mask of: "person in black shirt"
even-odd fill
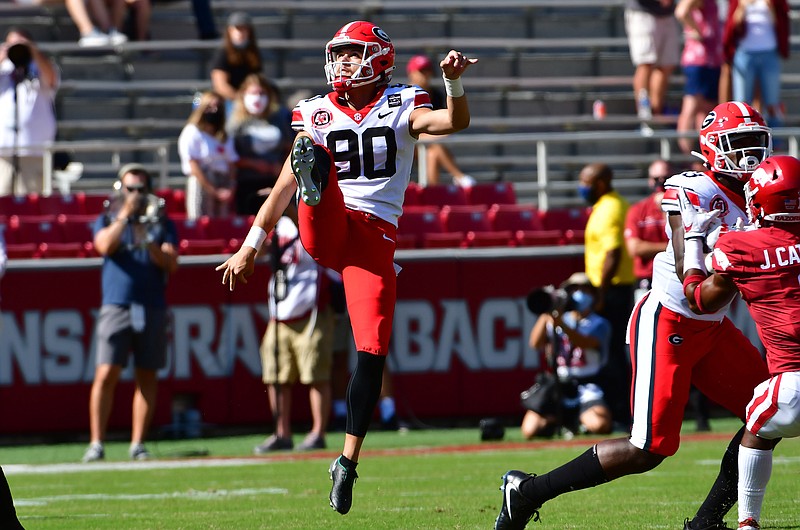
[[[232,101],[236,98],[237,92],[246,77],[250,74],[262,72],[262,58],[257,46],[257,42],[251,18],[246,12],[234,12],[229,16],[223,40],[223,45],[216,53],[212,61],[211,78],[213,90],[224,97],[227,103],[228,115],[232,109]]]

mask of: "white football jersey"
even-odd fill
[[[721,211],[719,218],[724,227],[733,227],[740,217],[746,223],[748,218],[745,209],[745,202],[743,198],[719,185],[715,179],[705,172],[687,171],[670,177],[665,184],[666,190],[661,203],[662,210],[668,214],[675,213],[680,214],[679,199],[679,191],[682,187],[687,191],[687,195],[694,206],[709,211],[716,209]],[[684,294],[683,286],[675,270],[675,258],[672,245],[672,234],[670,224],[666,223],[666,231],[670,240],[665,251],[658,254],[654,260],[652,294],[667,308],[689,318],[710,321],[720,321],[726,314],[728,305],[714,313],[698,315],[690,310]]]
[[[337,170],[338,181],[347,208],[369,213],[395,225],[402,212],[402,207],[412,168],[416,139],[409,132],[409,118],[413,110],[420,107],[432,108],[428,94],[419,87],[403,85],[391,85],[380,91],[373,103],[358,112],[340,102],[336,91],[299,102],[293,112],[292,128],[310,133],[314,142],[328,147],[333,154]]]

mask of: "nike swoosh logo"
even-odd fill
[[[506,506],[508,513],[509,517],[513,522],[513,516],[511,512],[511,492],[516,488],[511,484],[507,482],[505,490],[506,502]]]
[[[382,119],[388,116],[394,112],[390,111],[384,114],[379,113],[378,116],[379,119]]]
[[[393,243],[395,243],[395,241],[390,238],[384,233],[382,235],[384,239]]]

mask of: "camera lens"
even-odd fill
[[[18,43],[9,47],[7,51],[7,56],[16,68],[27,67],[32,60],[32,56],[30,48],[28,45],[22,43]]]

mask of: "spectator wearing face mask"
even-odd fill
[[[612,186],[613,174],[609,166],[599,163],[593,163],[584,167],[579,174],[579,193],[593,209],[585,228],[585,270],[592,284],[597,290],[596,312],[611,322],[612,331],[609,358],[603,377],[609,382],[607,398],[615,419],[625,425],[630,421],[629,400],[629,385],[630,364],[626,342],[626,331],[629,317],[633,307],[634,279],[632,261],[624,243],[624,226],[629,204]]]
[[[258,47],[254,29],[250,15],[244,12],[234,12],[229,16],[223,39],[222,47],[218,49],[212,60],[211,75],[212,89],[225,99],[228,113],[232,111],[232,104],[243,82],[248,75],[262,73],[262,58]]]
[[[238,157],[236,164],[237,172],[237,183],[234,201],[236,213],[240,215],[255,215],[275,182],[290,149],[294,134],[291,128],[291,112],[281,101],[278,91],[262,74],[251,74],[246,77],[239,90],[227,128]]]
[[[235,187],[236,170],[235,165],[238,158],[232,142],[225,130],[225,113],[224,100],[219,94],[209,91],[200,95],[196,107],[191,114],[178,139],[178,153],[181,160],[182,171],[187,178],[186,189],[186,210],[188,219],[196,219],[201,216],[222,217],[231,213]]]
[[[556,427],[562,426],[573,433],[608,434],[612,428],[612,418],[610,410],[604,399],[603,382],[599,374],[607,361],[611,331],[610,322],[593,311],[596,292],[585,273],[578,272],[571,275],[560,287],[565,291],[568,298],[563,307],[540,314],[529,336],[529,344],[532,349],[543,353],[548,371],[553,372],[558,382],[536,398],[522,403],[528,408],[521,425],[521,433],[526,440],[537,436],[552,436]]]

